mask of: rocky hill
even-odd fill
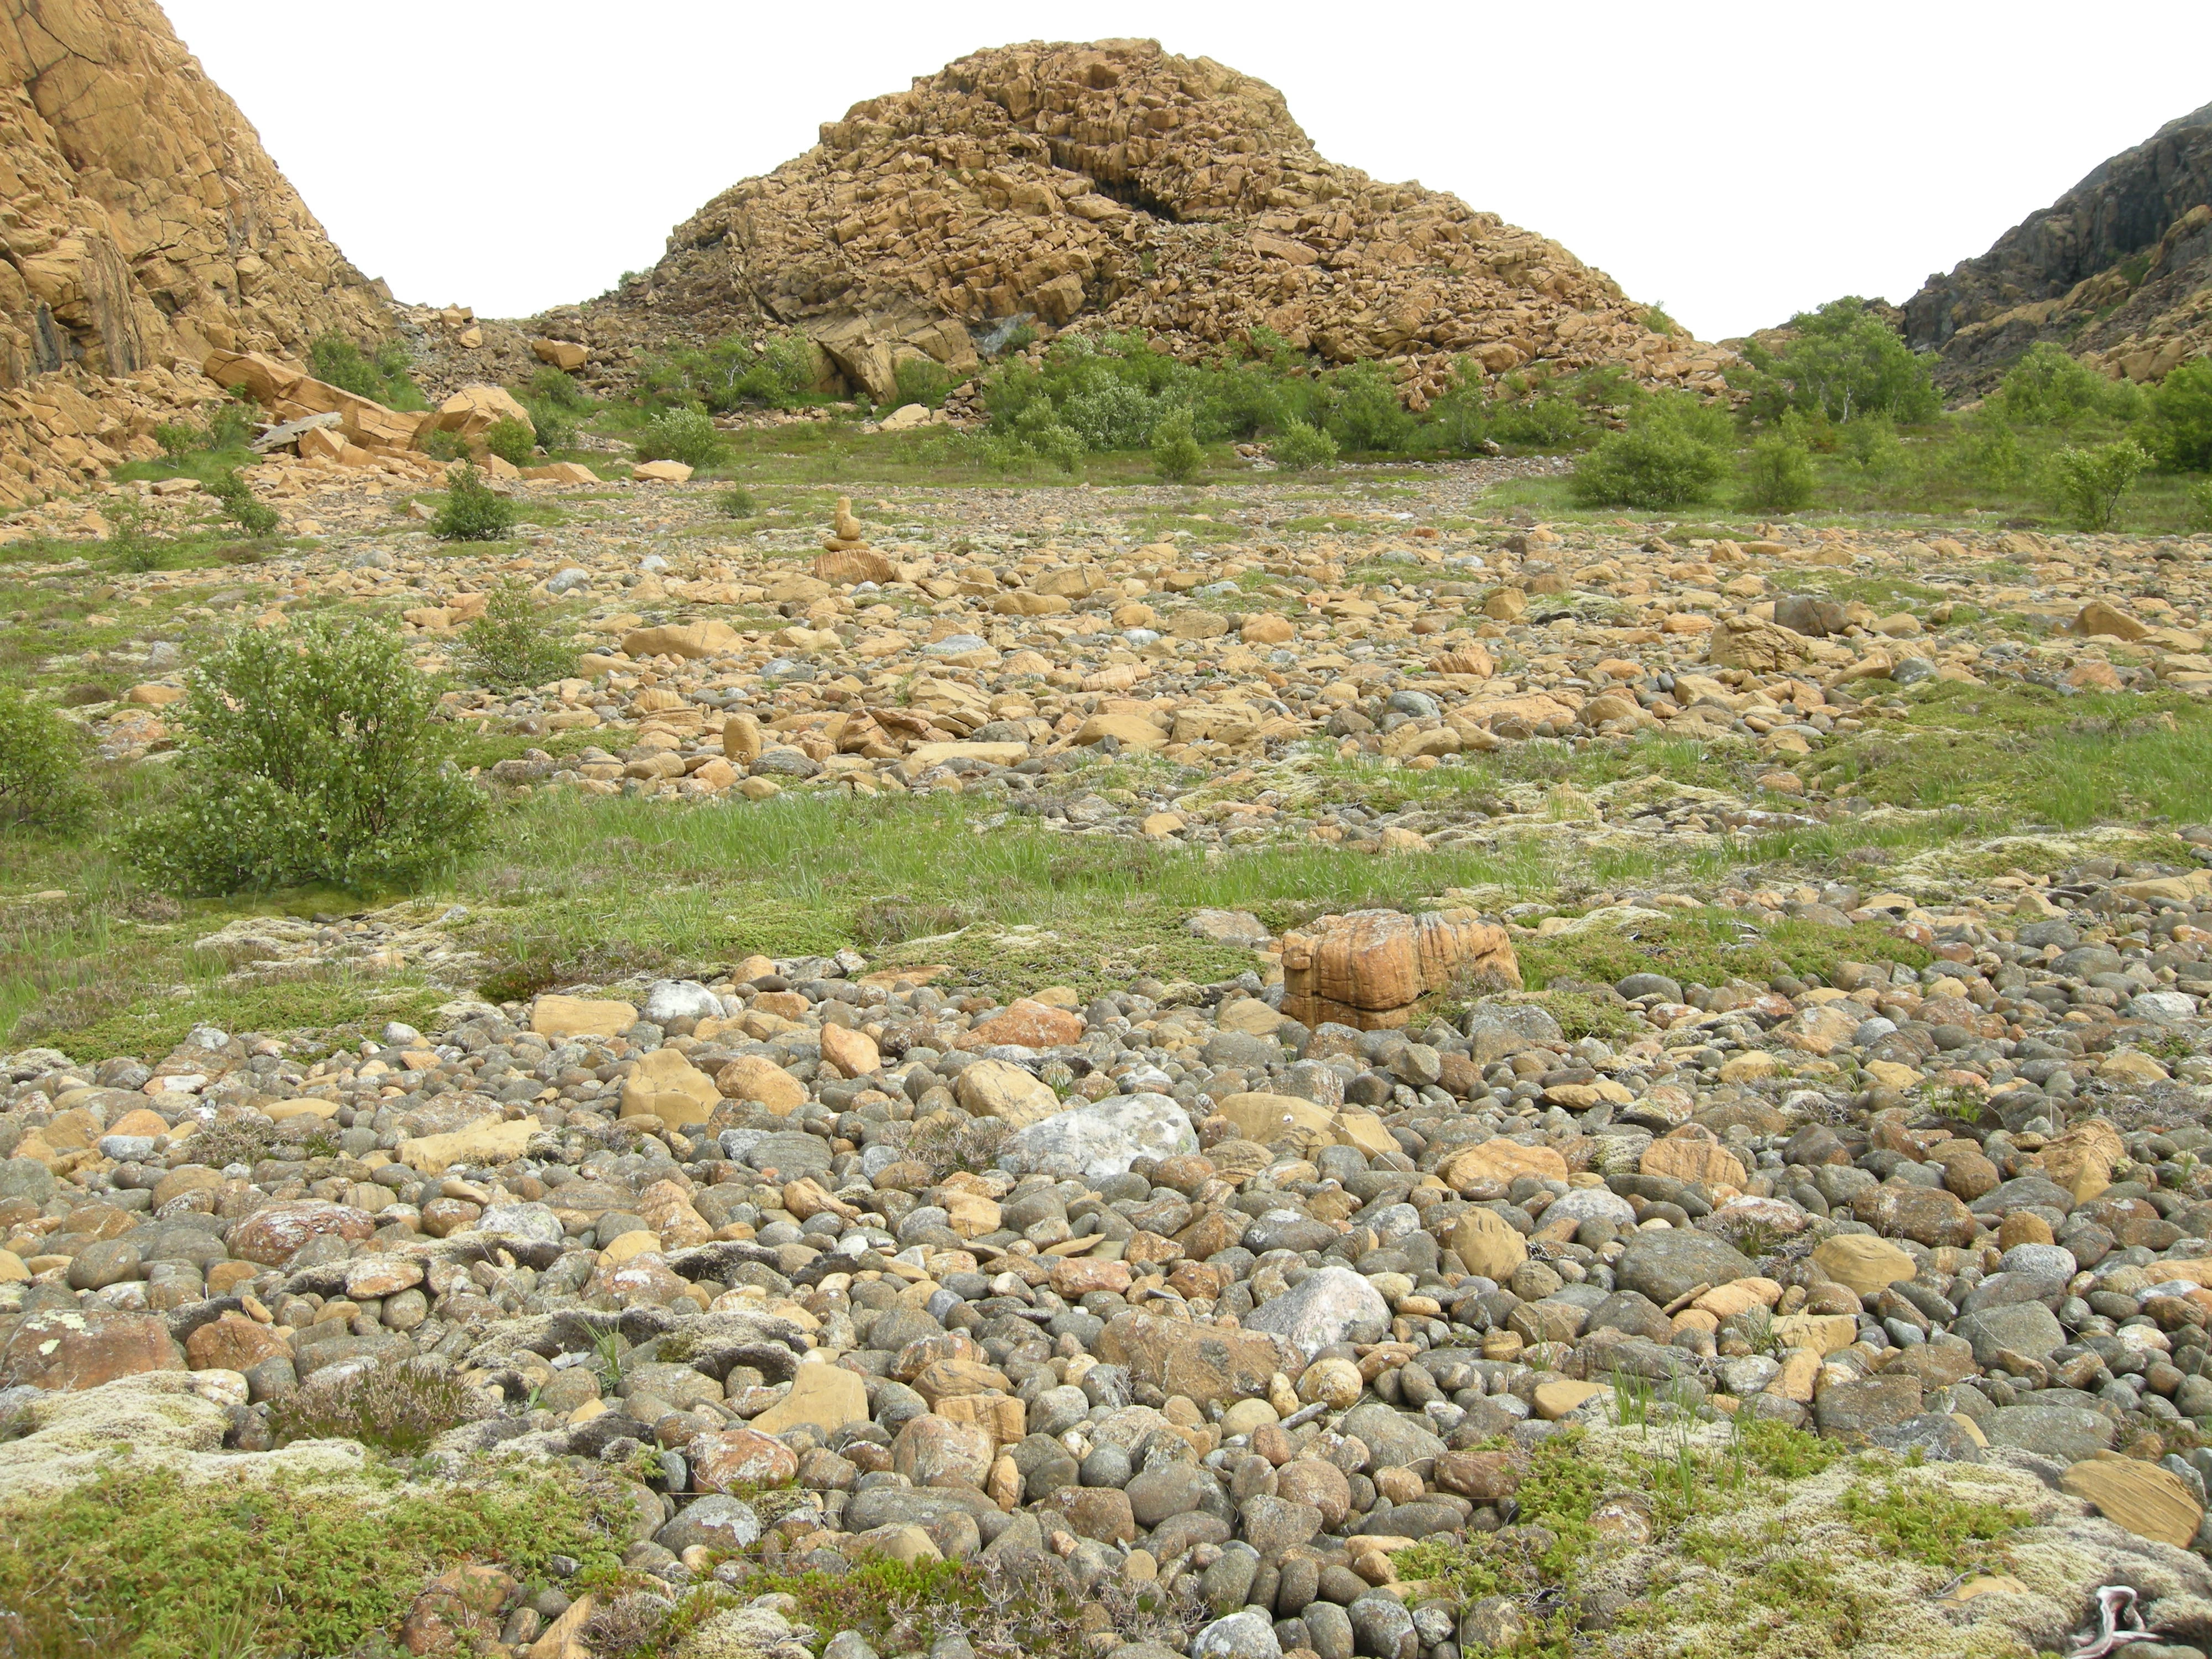
[[[1555,243],[1417,184],[1389,185],[1320,156],[1274,88],[1208,59],[1174,57],[1147,40],[1087,44],[1024,44],[977,53],[822,125],[818,144],[769,174],[732,185],[673,231],[665,258],[608,299],[538,319],[544,331],[592,346],[602,364],[672,337],[714,337],[738,325],[798,325],[823,346],[848,383],[884,395],[899,357],[916,351],[957,367],[1025,317],[1046,329],[1084,324],[1145,330],[1197,352],[1263,326],[1334,362],[1390,361],[1416,402],[1440,386],[1455,356],[1466,354],[1495,374],[1540,358],[1572,366],[1620,362],[1653,381],[1708,382],[1719,360],[1685,336],[1655,333],[1616,283]]]
[[[383,294],[344,259],[265,151],[245,117],[182,45],[154,0],[0,0],[0,504],[11,504],[94,479],[123,456],[150,451],[149,428],[168,411],[216,391],[197,369],[210,349],[300,352],[314,335],[335,327],[363,337],[383,332]]]
[[[2156,380],[2177,363],[2212,349],[2212,104],[2166,124],[2148,141],[2101,164],[2057,202],[2005,233],[1987,253],[1930,279],[1904,308],[1908,342],[1939,352],[1938,380],[1956,394],[1987,391],[2008,363],[2039,340],[2057,341],[2091,363],[2136,380]]]

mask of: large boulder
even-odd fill
[[[1326,1267],[1313,1272],[1296,1286],[1267,1302],[1241,1319],[1244,1329],[1276,1334],[1297,1351],[1301,1360],[1310,1362],[1322,1348],[1340,1342],[1374,1342],[1386,1335],[1391,1320],[1391,1308],[1367,1278],[1346,1267]]]
[[[1270,1333],[1204,1325],[1162,1317],[1133,1310],[1109,1319],[1100,1336],[1097,1352],[1106,1363],[1126,1366],[1135,1380],[1153,1385],[1167,1395],[1183,1395],[1202,1405],[1266,1395],[1273,1375],[1284,1369],[1287,1349]]]
[[[1063,1110],[1020,1128],[1011,1137],[1000,1157],[1000,1167],[1016,1174],[1046,1174],[1096,1183],[1127,1173],[1134,1160],[1141,1157],[1161,1160],[1199,1152],[1198,1138],[1186,1110],[1170,1097],[1150,1092],[1115,1097]]]
[[[1395,911],[1360,911],[1324,917],[1283,938],[1284,1013],[1311,1028],[1329,1021],[1365,1030],[1404,1026],[1412,1004],[1457,981],[1486,979],[1518,988],[1522,978],[1510,939],[1502,927],[1485,922],[1471,910],[1456,908],[1412,915]]]

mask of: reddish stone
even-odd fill
[[[25,1316],[0,1352],[0,1386],[30,1386],[50,1389],[84,1390],[121,1377],[150,1371],[185,1370],[185,1359],[159,1316],[91,1309],[47,1310]]]
[[[268,1205],[233,1228],[228,1241],[232,1256],[272,1267],[283,1267],[301,1249],[317,1238],[334,1235],[352,1244],[374,1236],[378,1224],[368,1212],[354,1207],[316,1200],[301,1200]]]

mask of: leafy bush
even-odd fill
[[[1655,304],[1646,308],[1642,319],[1643,325],[1649,331],[1662,336],[1673,336],[1677,331],[1678,325],[1661,304]]]
[[[2013,428],[2000,419],[1986,416],[1978,417],[1970,433],[1962,441],[1958,453],[1968,475],[1999,490],[2014,488],[2026,480],[2033,470],[2033,463]]]
[[[760,510],[757,500],[747,488],[740,484],[730,484],[716,493],[715,502],[717,509],[726,516],[734,519],[748,519],[757,515]]]
[[[1765,513],[1795,513],[1811,504],[1817,483],[1810,454],[1805,448],[1777,434],[1757,440],[1751,448],[1745,471],[1742,501],[1747,509]]]
[[[920,403],[933,409],[942,404],[954,386],[951,374],[942,365],[926,356],[913,356],[901,360],[895,368],[898,403],[902,405]]]
[[[1188,482],[1204,465],[1204,453],[1194,434],[1194,416],[1188,409],[1179,409],[1164,416],[1152,434],[1152,452],[1155,467],[1164,479],[1176,483]]]
[[[696,408],[670,410],[650,419],[641,430],[634,443],[637,460],[643,462],[672,459],[698,470],[708,467],[726,458],[726,442],[708,413]]]
[[[566,406],[547,402],[526,400],[524,404],[536,433],[537,447],[550,453],[571,447],[580,422],[575,415]]]
[[[701,404],[713,412],[725,412],[751,404],[793,409],[813,398],[817,372],[816,349],[802,334],[789,332],[768,337],[757,349],[749,338],[734,334],[706,349],[675,349],[649,359],[643,366],[639,384],[641,397],[648,407],[664,410]]]
[[[84,775],[85,738],[81,729],[63,720],[52,708],[27,698],[19,689],[0,688],[0,822],[59,829],[79,823],[89,811],[93,795]]]
[[[1339,453],[1337,442],[1329,434],[1297,421],[1288,422],[1269,447],[1272,457],[1279,465],[1294,471],[1331,465],[1336,460]]]
[[[1492,404],[1488,434],[1502,443],[1537,449],[1557,449],[1572,447],[1587,438],[1588,426],[1584,411],[1570,398],[1549,392],[1522,398],[1501,400]]]
[[[167,539],[155,536],[148,527],[143,506],[133,500],[118,501],[110,513],[110,528],[100,545],[118,570],[139,574],[167,568],[175,551]]]
[[[2077,528],[2094,532],[2111,527],[2117,517],[2120,501],[2136,478],[2153,464],[2149,454],[2130,439],[2091,448],[2069,448],[2061,452],[2052,461],[2052,489],[2061,507]]]
[[[1892,422],[1883,414],[1859,416],[1841,427],[1839,434],[1843,453],[1868,477],[1878,478],[1893,476],[1904,465],[1905,453]]]
[[[471,459],[468,443],[456,432],[434,428],[423,434],[421,441],[423,450],[434,459],[449,464],[466,462]]]
[[[433,534],[447,541],[491,541],[501,538],[512,530],[520,515],[514,503],[490,488],[473,464],[465,463],[448,471],[447,498],[433,521]]]
[[[2162,465],[2177,471],[2212,471],[2212,358],[2202,357],[2173,368],[2149,397],[2150,443]]]
[[[529,464],[537,447],[536,435],[532,427],[509,415],[500,418],[483,434],[483,446],[493,454],[518,468]]]
[[[378,348],[374,357],[366,356],[354,342],[335,333],[317,338],[310,346],[309,369],[314,379],[398,410],[422,410],[429,406],[427,399],[406,373],[409,359],[404,349],[394,341]]]
[[[1906,422],[1931,419],[1941,406],[1929,364],[1912,352],[1893,329],[1872,313],[1865,301],[1847,296],[1790,319],[1794,337],[1777,353],[1752,342],[1743,351],[1748,367],[1738,379],[1753,392],[1751,412],[1772,419],[1786,409],[1821,413],[1840,423],[1864,413],[1881,413]]]
[[[494,586],[484,612],[463,629],[461,659],[465,672],[477,683],[495,687],[541,684],[574,673],[576,653],[545,634],[540,612],[528,583],[518,577],[507,577]]]
[[[2203,482],[2192,485],[2188,491],[2186,514],[2188,529],[2193,533],[2212,532],[2212,482]]]
[[[1346,450],[1370,453],[1401,452],[1409,446],[1419,423],[1416,416],[1403,405],[1389,373],[1376,363],[1363,362],[1339,371],[1334,382],[1334,400],[1328,416],[1328,429]]]
[[[519,400],[534,404],[544,404],[580,414],[592,407],[592,398],[571,374],[549,364],[540,366],[517,394]]]
[[[400,1361],[336,1377],[313,1377],[295,1392],[272,1403],[270,1413],[270,1432],[279,1443],[344,1437],[391,1454],[405,1455],[421,1452],[446,1431],[489,1414],[489,1404],[450,1371],[417,1361]]]
[[[176,707],[182,738],[177,805],[142,823],[128,839],[133,856],[156,878],[193,892],[216,893],[326,882],[354,889],[408,884],[481,844],[487,811],[483,798],[453,763],[450,735],[435,720],[436,690],[411,665],[397,630],[325,617],[284,629],[240,630],[189,678],[186,698]]]
[[[2141,390],[2130,382],[2109,379],[2078,361],[2053,342],[2038,342],[2014,364],[1987,404],[1994,414],[2010,423],[2029,426],[2070,426],[2086,416],[2103,416],[2130,421],[2142,413],[2144,401]]]
[[[210,494],[220,503],[225,515],[249,536],[260,537],[272,533],[281,523],[280,515],[255,495],[238,469],[233,467],[222,471],[207,487]]]
[[[1607,434],[1578,465],[1569,483],[1571,496],[1582,505],[1614,505],[1650,509],[1666,509],[1708,501],[1728,469],[1726,445],[1729,434],[1727,416],[1698,404],[1689,393],[1670,393],[1647,398],[1632,416],[1626,430]]]

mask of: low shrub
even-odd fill
[[[1382,366],[1366,362],[1339,371],[1334,383],[1335,398],[1327,417],[1327,428],[1346,449],[1360,453],[1395,453],[1408,448],[1419,425],[1418,418],[1401,402],[1395,385]]]
[[[326,881],[357,890],[410,884],[482,843],[487,810],[483,797],[453,763],[451,733],[436,720],[436,689],[412,666],[398,631],[352,619],[314,618],[289,628],[240,630],[189,677],[186,699],[174,707],[181,739],[176,805],[143,821],[126,839],[132,857],[159,880],[194,893],[220,893]]]
[[[1569,483],[1570,495],[1579,504],[1662,510],[1707,501],[1728,470],[1726,416],[1700,404],[1687,394],[1662,394],[1647,398],[1632,416],[1627,430],[1609,434],[1579,463]]]
[[[700,409],[675,409],[651,418],[640,430],[635,442],[635,457],[641,463],[671,459],[698,470],[712,466],[727,456],[726,441],[708,412]]]
[[[316,339],[309,349],[309,371],[315,379],[395,410],[418,410],[428,408],[428,400],[406,373],[410,361],[404,348],[392,341],[377,348],[373,356],[366,356],[353,341],[334,332]]]
[[[926,356],[914,356],[899,361],[895,370],[899,405],[920,403],[932,408],[941,406],[955,384],[951,374],[942,365]]]
[[[537,436],[531,426],[509,415],[494,422],[483,434],[483,443],[489,452],[517,468],[530,464],[537,447]]]
[[[80,823],[88,814],[94,799],[84,773],[86,742],[82,731],[61,718],[52,708],[27,697],[19,689],[0,689],[0,822],[64,830]]]
[[[1571,398],[1547,392],[1528,397],[1494,401],[1490,407],[1487,434],[1501,443],[1522,447],[1550,450],[1570,447],[1586,441],[1590,428],[1583,410]]]
[[[2142,412],[2145,399],[2141,389],[2130,382],[2109,379],[2075,358],[2057,343],[2046,341],[2035,343],[2007,373],[1998,392],[1988,400],[1988,407],[1996,416],[2011,423],[2027,426],[2069,426],[2087,416],[2103,416],[2119,420],[2134,420]]]
[[[577,663],[574,651],[548,635],[544,626],[544,615],[533,597],[529,584],[518,577],[505,578],[492,590],[484,613],[464,628],[461,646],[461,665],[465,674],[479,684],[499,688],[542,684],[572,674]]]
[[[292,1394],[271,1404],[269,1427],[278,1443],[344,1437],[390,1454],[405,1455],[421,1452],[446,1431],[489,1414],[489,1406],[449,1370],[417,1361],[400,1361],[331,1378],[313,1377]]]
[[[157,536],[148,527],[144,510],[136,501],[121,501],[112,508],[109,530],[100,546],[118,571],[142,574],[167,568],[175,552],[167,538]]]
[[[1810,505],[1815,492],[1815,475],[1809,451],[1778,434],[1770,434],[1753,442],[1746,464],[1741,502],[1749,510],[1764,513],[1792,514]]]
[[[2088,448],[2067,448],[2051,460],[2051,488],[2061,508],[2077,529],[2094,532],[2110,528],[2117,519],[2121,501],[2138,477],[2153,465],[2151,456],[2130,439]]]
[[[732,483],[716,493],[715,501],[716,507],[723,515],[734,519],[748,519],[757,515],[760,510],[757,500],[746,487]]]
[[[1162,477],[1174,483],[1188,482],[1198,473],[1204,463],[1204,453],[1194,434],[1194,417],[1188,408],[1172,411],[1158,423],[1152,434],[1152,452],[1155,467]]]
[[[447,471],[447,497],[433,520],[433,533],[444,541],[495,541],[508,534],[519,519],[515,504],[491,489],[475,465],[465,463]]]
[[[1332,465],[1338,458],[1339,446],[1329,434],[1298,421],[1288,422],[1270,446],[1270,454],[1279,465],[1295,471]]]
[[[225,516],[249,536],[264,537],[276,531],[281,521],[280,514],[256,496],[239,470],[232,467],[219,473],[207,487],[210,494],[218,501]]]
[[[2212,357],[2201,357],[2172,369],[2149,398],[2150,443],[2162,464],[2176,471],[2212,471]]]
[[[423,434],[421,441],[423,450],[434,459],[449,464],[468,461],[471,459],[469,445],[458,433],[442,429],[432,429]]]

